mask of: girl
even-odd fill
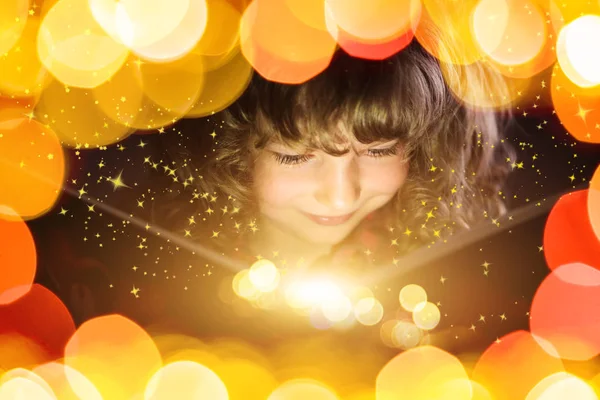
[[[496,218],[506,211],[500,196],[503,183],[510,169],[511,152],[501,135],[500,123],[506,115],[464,106],[446,85],[440,62],[414,40],[408,47],[386,60],[372,61],[353,58],[339,50],[324,73],[300,85],[287,85],[270,82],[256,74],[242,96],[226,110],[214,133],[214,147],[201,166],[196,166],[202,177],[196,183],[204,201],[199,214],[218,223],[213,232],[218,231],[226,253],[231,254],[244,247],[253,255],[265,256],[274,252],[285,258],[311,264],[323,256],[360,251],[374,252],[374,247],[389,250],[389,241],[380,239],[388,235],[393,243],[393,256],[445,237],[460,229],[467,229],[483,217]],[[182,151],[189,169],[181,174],[182,179],[195,175],[190,166],[201,152],[192,145]],[[236,213],[208,215],[203,210],[213,210],[220,201]],[[498,94],[507,89],[499,78],[492,89]]]

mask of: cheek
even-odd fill
[[[401,187],[405,181],[408,174],[408,163],[399,161],[383,165],[375,165],[365,169],[362,175],[363,189],[371,193],[386,194],[395,194]]]
[[[267,165],[257,165],[255,172],[255,178],[254,191],[258,200],[263,206],[267,205],[276,207],[289,205],[308,190],[307,185],[304,179],[291,171],[281,171],[280,169],[271,167]]]

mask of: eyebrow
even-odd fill
[[[278,147],[285,147],[294,151],[301,152],[308,149],[301,146],[295,146],[291,144],[287,144],[283,142],[271,142],[266,146],[267,148],[271,145]],[[373,142],[365,146],[374,147],[387,145],[392,146],[398,144],[400,139],[396,138],[391,140]],[[348,153],[352,150],[352,146],[348,147],[341,148],[337,150],[330,149],[327,153],[334,156],[340,156],[344,155]],[[273,152],[277,152],[277,150],[269,150]],[[316,148],[308,150],[318,150]]]
[[[391,139],[393,140],[384,141],[374,142],[366,146],[372,147],[371,146],[377,147],[378,146],[391,145],[389,146],[395,145],[399,143],[399,139]],[[338,151],[331,152],[332,155],[339,155],[339,156],[349,153],[352,148],[352,146],[345,148]]]

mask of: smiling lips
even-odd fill
[[[304,213],[307,217],[316,223],[320,225],[329,226],[333,226],[342,224],[348,221],[352,217],[353,213],[348,214],[340,216],[319,216],[311,214]]]

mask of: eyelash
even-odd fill
[[[309,155],[289,155],[278,153],[273,153],[275,158],[278,163],[288,165],[295,165],[303,163],[308,161],[313,156]],[[369,150],[371,157],[376,158],[382,157],[393,156],[397,154],[397,145],[389,148],[383,149],[373,149]]]

